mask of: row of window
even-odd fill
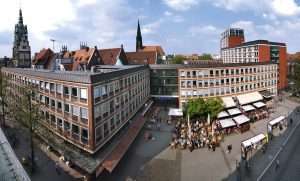
[[[269,80],[269,81],[258,83],[251,84],[245,85],[233,86],[229,87],[213,88],[206,89],[188,90],[181,90],[181,95],[182,97],[189,96],[217,96],[221,94],[228,94],[240,91],[244,91],[261,88],[274,85],[275,87],[276,83],[276,80]]]
[[[249,81],[263,80],[266,79],[275,78],[277,77],[277,73],[271,73],[267,74],[263,74],[251,76],[244,76],[242,77],[217,79],[216,78],[210,79],[191,80],[181,80],[180,84],[182,88],[183,87],[195,87],[200,86],[198,87],[205,86],[218,86],[220,83],[221,85],[228,84],[245,83]]]
[[[47,111],[41,111],[41,114],[45,117],[45,121],[49,121],[50,122],[52,126],[54,126],[59,129],[63,131],[63,133],[69,133],[72,138],[80,141],[85,144],[88,144],[88,140],[89,136],[88,133],[88,129],[75,124],[56,116],[52,114]]]
[[[27,85],[30,85],[41,88],[40,89],[40,90],[44,90],[56,93],[57,94],[62,94],[66,96],[72,95],[70,96],[75,97],[79,97],[80,99],[84,99],[86,100],[88,96],[87,89],[88,88],[74,86],[70,86],[56,83],[46,82],[48,81],[43,81],[22,76],[13,74],[8,74],[11,79],[13,80]]]
[[[191,70],[193,71],[182,70],[180,71],[180,75],[181,77],[190,76],[217,76],[232,75],[243,74],[254,73],[270,71],[277,71],[277,66],[275,65],[273,65],[271,66],[256,67],[242,68],[227,69],[223,69],[205,70],[207,69],[201,70]]]

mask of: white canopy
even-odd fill
[[[236,115],[241,113],[241,112],[238,108],[235,108],[227,110],[230,116],[231,115]]]
[[[183,116],[183,114],[182,109],[178,109],[170,108],[168,115],[171,116]]]
[[[250,121],[250,119],[244,115],[240,115],[238,116],[237,116],[233,118],[236,123],[240,125],[246,122]]]
[[[266,106],[266,104],[262,102],[257,102],[253,104],[256,108],[260,108],[264,106]]]
[[[248,111],[255,110],[255,108],[251,105],[244,105],[246,106],[242,106],[243,110],[247,112]]]
[[[246,147],[251,146],[251,145],[256,143],[264,139],[265,139],[265,135],[261,133],[253,137],[242,142],[243,147]]]
[[[234,121],[233,122],[232,118],[227,119],[219,120],[219,122],[222,128],[227,128],[228,127],[235,126],[236,125]]]
[[[225,105],[225,108],[235,107],[236,106],[232,98],[233,97],[222,97],[222,100]]]
[[[237,98],[240,104],[243,105],[248,104],[250,103],[259,101],[263,99],[263,98],[259,92],[252,92],[250,93],[243,94],[241,95],[237,95]]]
[[[217,118],[221,118],[229,116],[229,114],[225,111],[220,111],[222,112],[218,113]]]
[[[277,123],[285,119],[285,117],[284,116],[280,116],[275,119],[269,122],[268,124],[272,126]]]

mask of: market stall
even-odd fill
[[[247,160],[248,156],[248,152],[251,151],[251,154],[253,149],[255,150],[261,145],[265,144],[266,140],[266,138],[264,134],[261,133],[253,137],[246,140],[242,141],[241,145],[241,149],[242,157],[244,160]]]
[[[222,112],[218,113],[217,117],[218,119],[227,117],[230,115],[225,111],[220,111]]]
[[[242,109],[246,112],[255,110],[255,108],[251,105],[244,105],[246,106],[242,106]]]
[[[248,131],[250,128],[250,119],[244,115],[240,115],[233,118],[233,119],[240,128],[241,133]]]
[[[219,124],[218,125],[220,130],[224,133],[228,134],[232,132],[235,132],[236,128],[236,123],[231,119],[233,118],[228,118],[230,119],[223,119],[218,121]]]
[[[273,129],[278,128],[280,129],[286,120],[287,119],[283,116],[280,116],[268,122],[267,127],[268,133],[271,137],[273,134]]]
[[[230,109],[226,111],[228,112],[230,116],[232,116],[236,115],[241,114],[241,111],[237,108],[232,108],[234,109]]]
[[[258,92],[250,92],[252,93],[248,93],[239,95],[236,96],[238,100],[240,105],[243,105],[248,104],[254,102],[260,101],[264,99],[263,98],[262,95]]]
[[[257,108],[261,108],[265,106],[266,106],[266,104],[262,102],[257,102],[252,105],[255,106]]]

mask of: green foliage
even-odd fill
[[[295,89],[299,91],[300,89],[300,65],[299,63],[295,63],[294,66],[294,73],[293,75],[289,75],[289,79],[291,79],[294,83],[294,85]]]
[[[174,64],[183,64],[183,60],[186,58],[179,56],[175,56],[175,57],[171,59],[171,63]]]
[[[211,55],[206,53],[203,54],[199,56],[199,60],[212,60],[213,59]]]
[[[188,100],[187,105],[186,113],[189,115],[190,115],[191,120],[199,119],[201,120],[205,120],[207,119],[207,115],[210,114],[211,119],[215,119],[216,118],[218,113],[223,110],[222,101],[222,99],[218,97],[216,98],[210,98],[204,101],[204,99],[202,98],[200,98]]]

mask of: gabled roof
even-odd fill
[[[55,55],[52,50],[48,48],[49,49],[42,49],[35,57],[32,62],[33,65],[44,65],[44,68],[48,68],[48,67],[50,64],[52,60],[55,56]]]
[[[95,49],[93,48],[89,48],[85,49],[80,49],[76,51],[75,52],[73,58],[72,67],[72,71],[75,71],[77,68],[79,64],[84,65],[88,64],[89,61],[93,54]]]
[[[157,60],[157,52],[155,51],[141,51],[139,52],[126,52],[126,56],[129,63],[130,64],[137,65],[152,64],[156,64]]]
[[[117,60],[119,57],[121,52],[121,48],[112,48],[108,49],[104,49],[98,50],[101,58],[102,58],[103,61],[105,65],[115,65]],[[127,64],[123,62],[121,62],[124,64]]]
[[[146,52],[150,51],[154,51],[158,52],[159,56],[161,56],[165,55],[165,54],[161,46],[144,46],[142,50],[142,51],[146,51]]]

